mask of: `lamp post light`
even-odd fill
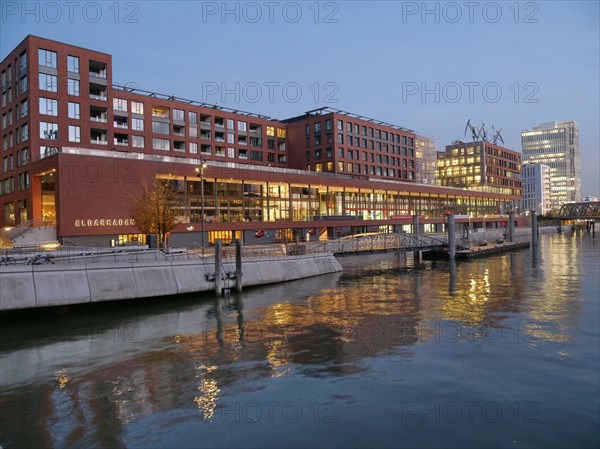
[[[207,166],[207,162],[205,160],[201,160],[201,164],[200,167],[196,167],[196,172],[200,178],[201,182],[201,238],[202,258],[204,258],[205,252],[204,254],[205,248],[204,250],[205,244],[204,231],[205,211],[204,188],[204,171]]]

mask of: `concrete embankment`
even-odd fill
[[[42,265],[12,265],[0,267],[0,311],[140,298],[145,298],[215,290],[215,282],[206,279],[214,272],[214,263],[197,261],[182,260],[182,261],[154,261],[131,263],[89,263]],[[290,257],[277,257],[260,260],[244,261],[242,268],[242,286],[251,286],[282,282],[342,271],[342,268],[333,255],[328,253]],[[234,272],[235,262],[223,262],[223,272]],[[225,280],[224,285],[234,287],[234,281]]]

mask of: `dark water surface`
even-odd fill
[[[11,315],[1,316],[0,385],[0,444],[4,449],[28,447],[224,447],[395,447],[552,448],[597,447],[600,443],[599,329],[600,315],[600,239],[581,234],[542,236],[538,254],[525,250],[451,265],[447,262],[420,262],[390,254],[343,258],[344,273],[249,290],[218,301],[209,295]]]

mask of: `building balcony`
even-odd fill
[[[107,123],[108,121],[106,117],[92,116],[90,117],[90,121],[101,123]]]
[[[91,71],[88,72],[90,77],[102,79],[106,79],[107,77],[105,72]]]
[[[90,93],[89,97],[94,100],[107,101],[107,96],[105,95],[92,94]]]
[[[91,144],[104,145],[108,145],[108,141],[107,140],[97,139],[91,139],[90,142]]]

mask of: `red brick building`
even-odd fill
[[[416,160],[415,155],[415,133],[401,127],[332,108],[321,108],[312,111],[308,111],[304,115],[284,120],[288,125],[289,142],[294,151],[290,156],[289,166],[293,168],[347,174],[356,178],[377,178],[401,180],[411,182],[415,181]]]
[[[175,244],[193,245],[203,240],[242,238],[249,243],[259,234],[266,242],[296,235],[332,236],[369,230],[393,230],[407,225],[410,215],[420,215],[428,230],[439,229],[443,220],[443,211],[458,206],[476,216],[496,214],[509,208],[521,193],[496,193],[415,184],[414,132],[339,110],[320,109],[284,121],[165,95],[113,85],[111,55],[28,35],[0,64],[2,80],[2,163],[0,174],[0,227],[55,225],[57,238],[64,242],[92,242],[105,245],[144,240],[131,217],[132,199],[142,184],[159,178],[167,180],[181,193],[180,223],[170,237]],[[197,170],[205,162],[203,196]],[[501,221],[487,218],[489,226]],[[199,235],[202,223],[206,234]]]

